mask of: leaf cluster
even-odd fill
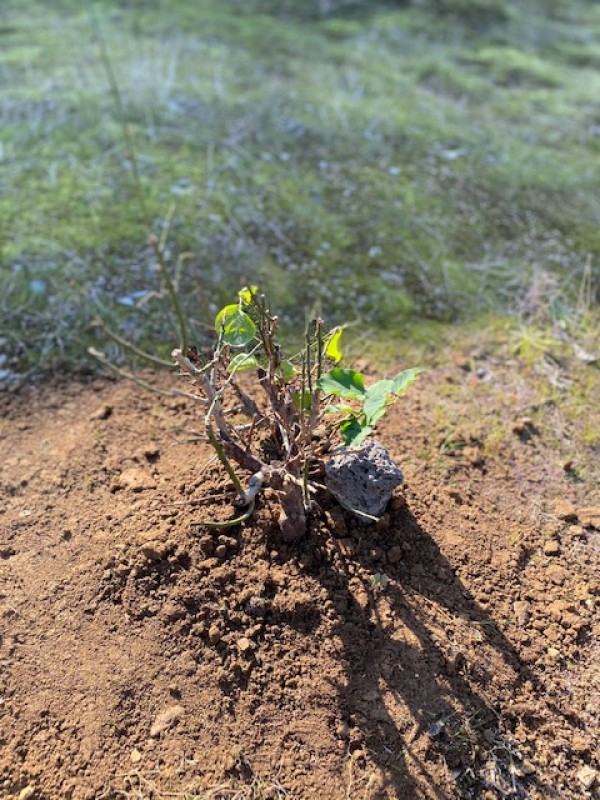
[[[389,406],[411,385],[423,368],[413,368],[402,371],[394,379],[383,379],[367,387],[362,373],[349,369],[334,367],[319,380],[319,387],[324,394],[350,400],[358,400],[362,405],[358,410],[347,404],[332,404],[327,407],[327,411],[331,413],[337,412],[346,415],[338,425],[345,445],[360,445],[373,431],[375,426],[385,415]]]
[[[337,366],[344,356],[339,346],[344,328],[338,327],[322,336],[317,343],[318,351],[314,360],[319,367],[315,385],[318,393],[324,398],[338,397],[347,401],[358,401],[359,407],[347,404],[331,403],[325,409],[327,413],[336,413],[345,415],[337,424],[345,446],[359,445],[373,432],[376,425],[385,415],[389,406],[412,384],[422,369],[417,367],[402,371],[392,379],[382,379],[367,388],[363,373]],[[250,345],[256,339],[258,328],[251,311],[261,308],[257,301],[257,286],[240,290],[238,302],[224,307],[216,316],[215,328],[223,342],[234,348],[240,348]],[[255,349],[251,352],[238,353],[229,362],[229,372],[262,368],[267,360],[254,354]],[[293,383],[299,371],[292,360],[281,359],[277,368],[277,377],[284,383]],[[314,392],[304,389],[292,392],[292,397],[299,412],[311,410]],[[304,368],[309,361],[309,353],[306,349],[299,355]],[[325,361],[336,364],[323,374],[321,367]]]

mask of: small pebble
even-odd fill
[[[566,576],[565,570],[561,567],[557,565],[553,565],[547,569],[547,574],[552,583],[557,585],[561,585],[564,583]]]
[[[163,732],[167,730],[175,724],[184,714],[184,708],[180,705],[175,705],[167,708],[158,714],[155,718],[150,730],[150,735],[152,738],[156,738]]]
[[[558,556],[561,551],[559,542],[553,539],[548,539],[544,544],[543,551],[545,555],[550,556]]]
[[[220,535],[218,539],[219,544],[225,545],[228,549],[234,551],[238,549],[238,541],[234,538],[230,536]]]
[[[515,601],[513,604],[513,610],[518,621],[520,625],[525,625],[528,621],[530,613],[530,603],[526,601]]]
[[[584,527],[590,527],[600,531],[600,506],[595,507],[586,507],[577,509],[577,516],[580,524]]]
[[[574,522],[577,516],[575,507],[570,501],[560,498],[554,502],[554,513],[559,519]]]
[[[246,637],[241,637],[237,643],[237,648],[241,654],[245,655],[250,653],[252,649],[252,642]]]
[[[168,621],[175,621],[184,617],[186,612],[184,607],[173,601],[170,600],[165,602],[162,608],[162,616]]]
[[[222,560],[226,558],[227,556],[227,546],[223,544],[219,544],[215,549],[215,554],[218,558]]]
[[[390,564],[397,563],[402,560],[403,556],[403,552],[401,546],[396,545],[387,550],[387,559]]]
[[[579,769],[576,775],[577,778],[584,788],[589,791],[593,786],[597,779],[598,775],[597,771],[591,767],[586,765]]]
[[[93,421],[98,420],[106,420],[112,415],[113,409],[112,405],[105,404],[97,409],[90,415],[89,419]]]
[[[151,540],[140,546],[140,551],[145,558],[149,560],[153,560],[157,561],[162,559],[166,554],[167,548],[164,543],[157,540]]]
[[[211,536],[204,536],[200,539],[199,544],[200,548],[204,555],[208,556],[212,556],[214,552],[215,546],[214,542]]]
[[[142,755],[140,751],[136,748],[131,751],[130,755],[130,759],[133,764],[136,764],[140,762],[142,758]]]
[[[220,629],[215,625],[210,627],[208,634],[208,639],[211,644],[217,644],[221,640],[222,636]]]

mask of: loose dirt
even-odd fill
[[[193,524],[231,515],[230,488],[206,445],[193,439],[201,424],[195,408],[140,392],[130,384],[99,380],[46,385],[2,396],[0,547],[0,797],[42,800],[132,798],[450,798],[575,798],[597,796],[600,699],[598,616],[600,542],[597,488],[570,450],[570,429],[555,401],[548,403],[530,369],[484,356],[429,370],[393,410],[377,434],[403,468],[407,482],[377,526],[365,527],[325,497],[305,539],[291,547],[280,542],[274,499],[265,492],[251,521],[221,532]]]

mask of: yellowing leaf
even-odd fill
[[[337,363],[342,359],[343,355],[339,348],[339,344],[343,331],[342,326],[334,329],[329,335],[325,349],[325,355],[336,363]]]
[[[245,287],[238,292],[238,296],[244,305],[248,305],[251,303],[253,296],[257,294],[258,290],[258,286],[253,285],[249,287]]]

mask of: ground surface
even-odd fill
[[[377,526],[363,528],[327,499],[300,546],[281,546],[269,498],[265,496],[251,524],[221,533],[191,526],[194,520],[228,515],[225,483],[204,445],[188,441],[199,420],[179,402],[141,394],[130,384],[101,381],[44,386],[2,396],[0,604],[0,796],[49,800],[61,798],[271,797],[314,798],[581,798],[597,792],[599,691],[598,616],[599,517],[579,509],[600,504],[593,453],[572,450],[576,429],[554,394],[531,369],[481,353],[428,371],[392,413],[378,434],[404,468],[406,485]],[[200,507],[190,501],[217,495]]]

